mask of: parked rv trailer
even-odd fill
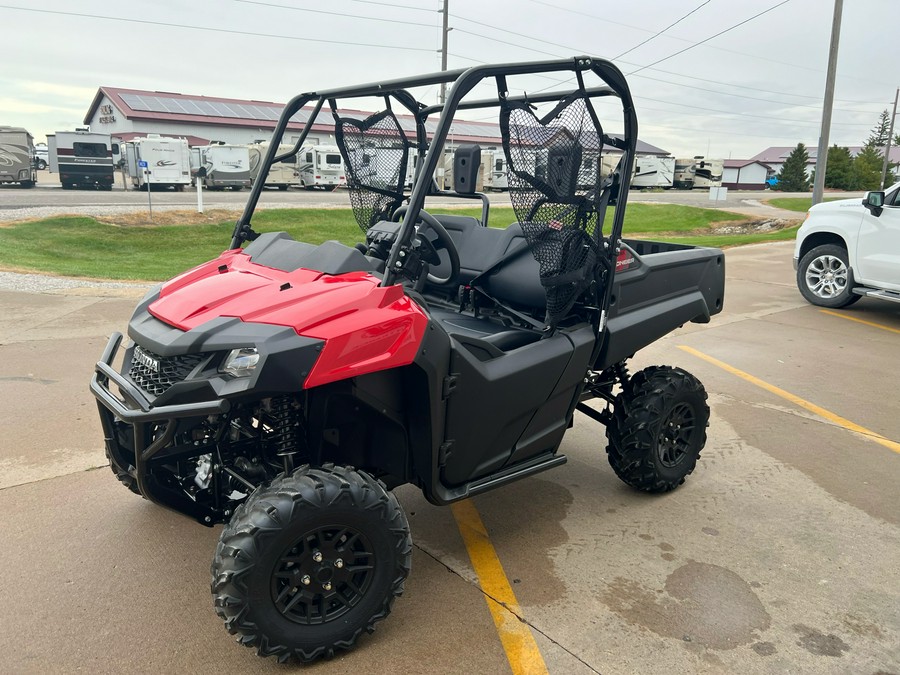
[[[337,146],[323,145],[311,145],[302,147],[298,155],[298,171],[301,185],[308,190],[319,188],[331,189],[346,186],[346,176],[343,160]],[[376,168],[379,163],[373,159],[366,164]],[[390,151],[383,149],[379,152]]]
[[[708,189],[712,187],[720,187],[722,183],[722,179],[724,168],[724,160],[720,159],[706,159],[703,157],[695,157],[694,170],[695,170],[694,185],[694,189]]]
[[[490,177],[486,180],[485,187],[497,191],[508,190],[509,185],[507,172],[508,170],[505,153],[501,150],[490,151],[488,158],[489,162],[489,168],[486,177]]]
[[[199,149],[199,158],[194,160],[198,165],[198,176],[206,189],[217,190],[228,188],[235,190],[240,190],[251,185],[250,170],[250,158],[247,146],[243,145],[230,145],[222,143],[212,143]]]
[[[21,188],[32,188],[37,181],[35,153],[32,135],[22,127],[0,126],[0,183],[18,183]]]
[[[113,144],[109,134],[80,130],[78,131],[59,131],[54,134],[48,134],[48,151],[50,163],[50,171],[58,174],[63,189],[86,188],[96,188],[111,191],[113,182],[113,152],[118,153],[118,144]]]
[[[124,144],[125,166],[129,181],[134,189],[147,190],[151,184],[154,189],[171,188],[181,192],[191,182],[190,173],[190,150],[186,139],[162,137],[155,134],[149,134],[144,138],[138,138]],[[141,162],[146,162],[146,168],[141,166]]]
[[[636,189],[661,187],[667,189],[673,186],[675,171],[675,159],[670,157],[662,157],[648,155],[636,157],[631,187]]]
[[[673,187],[677,189],[692,189],[694,185],[695,175],[694,158],[680,158],[675,160]]]
[[[273,164],[265,178],[265,187],[276,187],[281,190],[286,190],[291,186],[300,186],[300,181],[296,155],[292,156]],[[261,164],[269,147],[269,142],[255,142],[247,146],[249,154],[250,166],[250,177],[253,182],[257,180]],[[294,146],[283,144],[278,146],[278,153],[282,154],[292,150]]]

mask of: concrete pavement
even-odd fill
[[[707,325],[689,325],[639,353],[630,368],[666,362],[695,372],[710,393],[709,442],[696,471],[678,491],[657,498],[633,492],[615,477],[604,458],[604,429],[581,415],[563,443],[568,465],[474,499],[550,673],[761,673],[900,673],[900,508],[897,501],[900,455],[863,434],[852,432],[680,348],[688,347],[822,407],[887,439],[900,440],[894,380],[900,369],[900,316],[895,305],[865,299],[841,313],[868,321],[871,326],[827,314],[803,302],[793,282],[789,242],[728,250],[726,310]],[[219,530],[209,530],[129,494],[106,468],[94,402],[86,386],[109,332],[123,329],[142,288],[110,294],[97,288],[81,295],[0,292],[0,391],[4,406],[0,435],[0,583],[6,592],[0,615],[0,653],[7,672],[191,672],[227,669],[249,672],[284,671],[233,642],[212,610],[207,571]],[[314,666],[317,672],[495,673],[510,669],[450,510],[431,506],[409,485],[397,491],[410,520],[415,548],[411,577],[391,616],[351,652]]]

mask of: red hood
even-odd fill
[[[233,250],[164,284],[158,299],[150,305],[149,312],[158,319],[186,331],[219,317],[234,317],[243,321],[291,327],[300,335],[325,340],[324,349],[305,386],[313,386],[343,378],[410,363],[414,359],[428,322],[422,309],[408,298],[400,285],[381,287],[377,278],[365,271],[331,275],[305,269],[287,272],[255,264],[241,250]]]
[[[348,314],[385,307],[405,297],[401,287],[378,287],[379,280],[367,272],[354,272],[334,276],[307,269],[286,272],[255,264],[242,251],[227,251],[218,258],[181,275],[164,284],[159,298],[148,307],[151,314],[162,321],[186,331],[217,317],[235,317],[244,321],[289,326],[305,336],[318,325]]]

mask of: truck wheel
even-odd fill
[[[259,656],[275,656],[280,663],[294,658],[304,662],[351,648],[364,629],[371,633],[376,622],[386,617],[409,572],[412,546],[408,522],[395,496],[369,475],[346,467],[327,465],[320,468],[301,467],[288,476],[277,477],[270,485],[258,488],[235,512],[223,531],[211,566],[211,589],[217,614],[225,621],[226,628],[246,646],[255,648]]]
[[[43,160],[39,160],[37,163],[37,167],[39,170],[43,170],[47,168],[47,163]]]
[[[681,369],[664,366],[651,366],[633,376],[624,391],[617,396],[612,419],[607,427],[608,459],[617,476],[630,486],[643,491],[654,493],[668,492],[678,487],[693,470],[705,444],[709,413],[706,391],[701,383],[691,374]]]
[[[861,296],[852,293],[853,282],[847,252],[842,246],[827,244],[816,247],[803,256],[798,266],[797,275],[798,288],[805,299],[813,305],[831,308],[839,308],[847,306],[859,300]]]

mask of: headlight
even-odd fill
[[[238,348],[230,351],[219,371],[237,377],[245,377],[250,376],[257,366],[259,359],[259,354],[257,348]]]

